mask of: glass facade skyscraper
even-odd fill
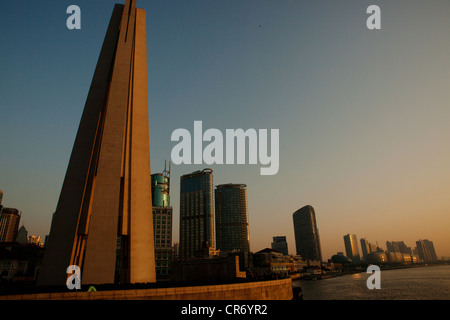
[[[155,207],[170,207],[170,184],[169,177],[162,173],[157,174],[151,174],[152,204]]]
[[[248,214],[247,195],[246,184],[224,184],[216,186],[215,193],[215,207],[216,229],[216,248],[221,250],[223,252],[229,252],[233,250],[247,253],[250,251],[249,230]]]
[[[275,236],[277,237],[273,237],[273,241],[271,245],[272,249],[274,249],[281,252],[284,255],[289,255],[288,250],[288,246],[286,238],[286,236]]]
[[[299,255],[307,260],[322,261],[322,256],[320,243],[319,234],[316,221],[315,212],[313,206],[308,205],[296,211],[293,215],[293,220],[297,255]]]
[[[213,193],[213,178],[212,169],[203,169],[205,170],[195,172],[181,176],[180,181],[180,231],[179,258],[191,258],[197,255],[207,243],[209,247],[215,247],[214,222]]]
[[[154,239],[155,253],[155,267],[157,280],[166,279],[169,277],[171,265],[173,258],[172,234],[173,209],[170,205],[170,169],[168,170],[164,169],[163,173],[152,174],[151,177],[152,202],[153,208],[152,212],[153,216]]]
[[[344,243],[347,257],[351,259],[353,263],[359,263],[361,262],[356,235],[354,234],[352,235],[348,234],[344,236]]]

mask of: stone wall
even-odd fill
[[[39,293],[37,294],[31,294],[0,296],[0,300],[290,300],[293,298],[292,279],[276,280],[255,282],[218,285],[182,287],[149,289],[123,290],[113,290],[88,292]]]

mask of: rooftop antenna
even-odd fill
[[[165,160],[165,165],[163,173],[164,177],[167,179],[167,193],[170,194],[170,177],[171,167],[171,163],[169,160],[169,168],[167,171],[167,160]]]

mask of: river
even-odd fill
[[[380,277],[381,289],[368,289],[366,282],[371,275],[365,272],[355,274],[351,274],[320,280],[293,280],[293,287],[301,287],[303,300],[450,300],[450,265],[445,265],[441,266],[434,266],[385,270],[381,270]]]

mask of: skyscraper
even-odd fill
[[[387,251],[392,252],[399,252],[405,254],[412,254],[412,251],[410,247],[406,246],[407,245],[403,242],[405,241],[386,241],[386,243]]]
[[[125,6],[116,3],[105,37],[81,119],[56,210],[53,216],[51,229],[38,282],[41,285],[65,285],[67,276],[66,271],[69,265],[80,266],[82,284],[125,283],[155,282],[154,246],[150,173],[147,79],[146,19],[144,10],[136,8],[136,0],[126,0]]]
[[[170,169],[168,170],[164,169],[163,173],[151,174],[151,178],[152,203],[154,207],[170,207]]]
[[[216,248],[224,252],[228,252],[235,250],[245,253],[250,252],[249,228],[247,194],[246,184],[231,184],[216,185],[215,194],[215,214],[216,236]]]
[[[368,242],[366,238],[361,238],[360,240],[362,255],[362,257],[361,257],[363,261],[367,262],[367,258],[368,254],[377,252],[380,250],[377,245],[377,244],[369,242]]]
[[[347,257],[351,259],[353,263],[360,263],[361,261],[358,246],[356,235],[354,234],[352,235],[348,234],[344,236],[344,243]]]
[[[321,247],[320,244],[319,233],[316,221],[315,212],[313,206],[308,205],[296,211],[293,215],[293,220],[297,255],[299,255],[308,260],[322,261]]]
[[[367,261],[367,256],[370,252],[371,254],[371,249],[370,244],[365,238],[361,238],[360,240],[362,252],[362,259],[363,261]]]
[[[28,236],[28,232],[23,224],[18,230],[16,241],[19,243],[24,244],[28,243],[27,242]]]
[[[419,258],[425,262],[430,262],[437,261],[438,259],[435,250],[433,242],[426,239],[422,240],[420,240],[416,241],[416,250],[419,256]]]
[[[163,173],[151,174],[152,192],[153,218],[155,253],[156,277],[157,279],[165,279],[169,276],[171,263],[173,258],[172,237],[173,208],[170,203],[170,171],[165,168]]]
[[[277,237],[273,237],[273,241],[271,245],[272,249],[274,249],[282,253],[287,256],[288,254],[289,256],[288,250],[288,246],[286,238],[286,236],[275,236]]]
[[[214,222],[213,193],[213,178],[212,169],[203,169],[205,170],[195,172],[181,176],[180,181],[180,225],[179,258],[190,258],[194,257],[201,252],[204,246],[215,247]]]
[[[21,215],[18,209],[12,208],[7,208],[3,207],[0,212],[0,242],[15,242],[17,237],[18,229],[19,224]]]

